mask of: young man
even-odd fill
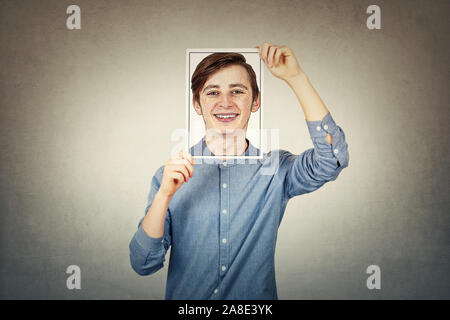
[[[190,153],[182,151],[157,170],[153,178],[144,217],[130,243],[130,258],[133,269],[140,275],[150,275],[163,267],[167,250],[171,245],[171,250],[165,298],[173,299],[278,299],[275,279],[274,260],[277,234],[288,200],[295,196],[314,191],[327,182],[335,180],[349,161],[348,148],[343,131],[336,123],[299,65],[290,47],[263,43],[259,48],[259,55],[273,75],[285,81],[295,93],[300,103],[314,147],[296,155],[284,150],[278,150],[265,154],[263,160],[241,164],[219,158],[213,163],[196,164]],[[216,53],[205,58],[198,66],[192,77],[193,102],[197,113],[203,115],[207,133],[197,145],[214,155],[258,155],[258,150],[245,137],[250,114],[259,108],[259,92],[253,70],[239,54]],[[267,163],[277,163],[276,169],[270,174],[263,171]]]

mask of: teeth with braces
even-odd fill
[[[228,118],[232,118],[233,116],[233,118],[237,116],[236,114],[234,115],[217,115],[219,114],[215,115],[220,118],[224,118],[224,119]]]

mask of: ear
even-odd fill
[[[254,112],[256,112],[260,107],[260,93],[258,93],[258,95],[254,101],[252,105],[251,111]]]
[[[198,115],[202,115],[202,112],[200,104],[194,99],[196,98],[193,98],[193,104],[194,108],[196,111]]]

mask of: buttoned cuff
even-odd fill
[[[145,251],[150,253],[150,254],[154,252],[158,252],[163,249],[163,237],[157,238],[150,237],[143,229],[142,224],[141,224],[138,229],[135,236],[137,242]]]
[[[348,164],[348,146],[345,140],[345,135],[342,129],[338,125],[337,126],[329,111],[326,116],[321,120],[313,121],[306,121],[310,135],[318,153],[322,156],[328,158],[330,153],[339,161],[339,167],[346,167]],[[332,143],[331,145],[325,140],[328,133],[332,136]]]
[[[326,137],[329,132],[332,136],[337,129],[337,125],[332,117],[330,112],[328,112],[326,116],[321,120],[313,121],[306,121],[310,135],[312,138],[319,137]]]

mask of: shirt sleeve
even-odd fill
[[[297,156],[287,151],[285,162],[287,166],[285,181],[285,187],[287,199],[299,195],[311,192],[319,188],[327,182],[335,180],[343,169],[348,166],[349,160],[348,146],[346,142],[344,131],[337,126],[329,111],[326,116],[321,120],[313,121],[306,121],[309,133],[313,143],[314,148],[309,149]],[[326,137],[329,132],[332,138],[332,145],[326,141]]]
[[[159,189],[160,185],[158,177],[162,175],[163,167],[160,167],[157,171],[152,179],[150,190],[144,216],[140,221],[138,225],[138,228],[130,242],[129,246],[130,252],[130,260],[132,268],[140,275],[149,275],[154,273],[163,267],[167,251],[171,244],[171,227],[170,210],[167,211],[165,220],[164,231],[164,235],[159,238],[154,238],[147,235],[142,226],[142,222],[153,202],[155,196]]]

